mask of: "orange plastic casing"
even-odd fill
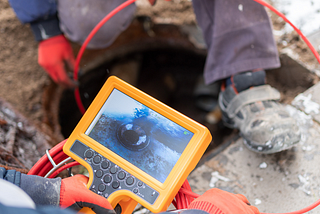
[[[89,170],[89,176],[88,189],[92,183],[94,175],[91,166],[84,160],[73,153],[70,148],[77,139],[131,174],[159,192],[159,196],[152,205],[129,190],[119,190],[109,195],[107,199],[114,208],[118,204],[128,204],[134,207],[134,203],[129,203],[133,200],[151,211],[155,213],[161,212],[167,210],[172,201],[182,185],[190,173],[196,166],[212,139],[212,137],[208,129],[204,126],[162,103],[154,98],[114,76],[110,76],[106,82],[71,134],[63,148],[64,152]],[[132,98],[193,133],[192,137],[185,149],[164,182],[162,183],[123,158],[111,151],[85,134],[86,131],[106,101],[113,89],[117,89]]]

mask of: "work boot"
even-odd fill
[[[227,127],[239,129],[240,133],[244,140],[245,145],[251,150],[260,153],[275,153],[289,148],[299,142],[301,136],[299,128],[295,120],[291,118],[284,105],[279,103],[280,97],[280,92],[265,83],[265,77],[266,75],[264,70],[260,70],[255,72],[251,71],[242,73],[232,76],[226,80],[225,85],[222,89],[219,95],[219,105],[222,111],[222,118],[223,122]]]

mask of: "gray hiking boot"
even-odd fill
[[[219,105],[223,113],[223,121],[226,126],[239,129],[241,135],[244,139],[245,145],[251,150],[260,153],[275,153],[289,148],[298,143],[301,137],[300,131],[294,119],[290,117],[289,113],[285,110],[285,106],[279,103],[280,96],[280,92],[265,83],[265,71],[261,70],[256,72],[247,72],[238,74],[233,76],[227,80],[227,87],[219,93]]]

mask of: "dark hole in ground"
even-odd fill
[[[133,62],[140,66],[133,66],[138,68],[138,72],[137,79],[132,81],[136,87],[189,117],[208,127],[212,134],[213,138],[210,149],[214,148],[223,142],[224,137],[230,134],[231,130],[226,128],[220,124],[213,125],[209,124],[205,121],[205,117],[208,112],[202,110],[196,107],[195,103],[195,99],[193,95],[197,80],[202,74],[206,56],[195,53],[189,50],[168,48],[170,49],[161,49],[151,50],[130,54],[106,63],[95,69],[87,73],[80,78],[80,91],[82,100],[85,107],[88,107],[106,80],[116,68],[118,66]],[[70,134],[82,116],[79,111],[75,101],[74,96],[72,91],[66,91],[63,95],[60,104],[60,111],[59,115],[62,134],[67,138]],[[132,68],[121,71],[120,76],[129,76],[136,72]]]
[[[198,109],[195,104],[194,90],[197,80],[202,74],[206,55],[189,49],[169,46],[170,47],[156,48],[125,54],[115,58],[88,72],[80,77],[80,89],[81,97],[85,107],[88,107],[107,79],[112,73],[116,73],[120,78],[125,77],[132,84],[138,88],[180,112],[208,127],[213,137],[213,140],[207,151],[217,148],[220,145],[228,145],[229,142],[225,143],[227,139],[234,139],[233,131],[223,126],[220,122],[214,125],[207,123],[205,117],[208,112]],[[296,95],[303,92],[313,85],[318,79],[301,65],[285,55],[280,56],[282,67],[278,69],[267,71],[267,83],[281,91],[282,97],[281,102],[286,103],[290,103]],[[75,127],[82,116],[75,102],[73,91],[65,91],[60,101],[59,116],[62,133],[66,139]],[[221,146],[217,151],[221,150]]]

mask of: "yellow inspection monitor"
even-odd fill
[[[113,207],[119,204],[133,204],[133,209],[137,202],[154,213],[165,211],[172,201],[189,174],[194,168],[204,153],[212,138],[207,128],[167,106],[143,92],[116,77],[112,76],[106,82],[78,124],[68,139],[63,149],[65,153],[87,168],[89,172],[88,188],[94,192],[107,198]]]

